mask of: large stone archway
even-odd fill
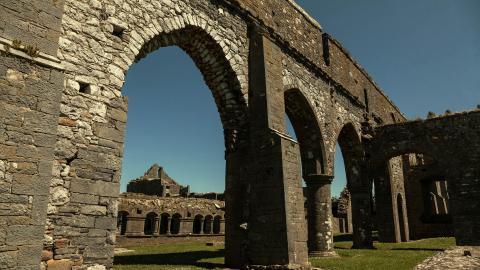
[[[95,230],[106,234],[109,240],[103,245],[89,248],[82,258],[84,264],[102,263],[107,266],[111,265],[111,251],[115,234],[108,222],[116,216],[115,206],[119,179],[127,111],[127,101],[121,97],[121,88],[128,68],[134,61],[139,61],[153,51],[168,46],[179,46],[192,58],[202,74],[214,97],[224,129],[226,155],[234,153],[247,143],[248,127],[246,96],[245,62],[241,55],[246,49],[237,37],[245,35],[241,27],[234,33],[218,30],[219,21],[201,12],[189,13],[186,4],[180,13],[176,11],[169,15],[170,10],[181,3],[158,2],[156,8],[166,13],[151,12],[148,6],[137,8],[133,2],[125,1],[123,5],[115,7],[115,14],[108,14],[108,4],[97,7],[90,7],[85,10],[76,2],[67,2],[60,48],[60,58],[66,66],[65,89],[63,93],[56,161],[62,167],[59,177],[55,177],[52,182],[64,181],[59,190],[67,191],[71,197],[50,206],[48,234],[53,237],[53,250],[57,239],[68,238],[70,242],[70,252],[62,255],[67,256],[80,253],[80,246],[73,244],[75,238],[59,232],[59,228],[66,225],[76,232],[80,228],[75,224],[65,224],[59,218],[62,214],[62,207],[74,207],[80,209],[79,218],[92,220],[94,224],[82,224],[83,231]],[[243,193],[241,189],[229,187],[229,183],[239,183],[241,179],[227,179],[227,210],[230,214],[227,223],[227,254],[239,253],[242,248],[239,241],[230,241],[238,232],[242,212],[232,210],[241,200],[235,195]],[[95,33],[82,30],[90,21],[97,19],[101,28]],[[132,17],[127,14],[131,5],[133,11],[150,15],[143,17]],[[218,13],[216,9],[207,6],[207,11]],[[82,10],[84,18],[74,17]],[[89,197],[94,200],[83,200],[76,197]],[[75,137],[88,139],[80,143]],[[227,264],[234,257],[227,255]],[[107,12],[99,17],[97,12]],[[227,164],[227,168],[239,166]],[[80,229],[78,237],[84,237]],[[96,225],[101,221],[103,226]]]

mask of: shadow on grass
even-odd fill
[[[393,248],[390,250],[403,250],[420,251],[445,251],[445,249],[437,248]]]
[[[333,240],[334,238],[334,242],[340,242],[353,241],[353,234],[349,233],[351,234],[340,234],[334,235]],[[372,233],[372,241],[378,241],[378,232],[374,231]]]
[[[183,265],[194,266],[209,269],[220,268],[224,265],[220,263],[203,262],[199,262],[199,260],[222,257],[224,256],[224,249],[214,251],[194,251],[177,253],[155,254],[144,254],[115,256],[114,260],[114,264],[117,265]]]

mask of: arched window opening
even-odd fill
[[[449,207],[449,201],[448,186],[447,181],[443,180],[439,180],[436,178],[430,178],[422,180],[422,189],[424,209],[422,217],[422,220],[427,223],[446,223],[450,222]]]
[[[118,214],[117,219],[117,231],[118,231],[120,235],[125,235],[127,227],[128,215],[129,215],[128,212],[124,211],[120,211]]]
[[[359,233],[359,231],[354,231],[353,222],[353,211],[359,212],[364,210],[359,208],[359,205],[353,205],[352,196],[358,189],[362,189],[369,184],[362,181],[363,146],[360,140],[357,130],[353,124],[349,123],[343,126],[338,136],[335,151],[334,162],[334,177],[332,185],[333,204],[338,204],[337,211],[333,213],[335,218],[343,219],[343,229],[345,233]],[[341,232],[342,228],[336,228],[336,232]],[[357,215],[356,217],[363,218],[362,215]]]
[[[317,175],[324,174],[326,170],[326,157],[323,143],[323,139],[316,115],[309,102],[299,89],[295,89],[286,90],[284,94],[285,106],[285,113],[286,131],[290,136],[298,141],[300,150],[301,160],[301,166],[302,176]]]
[[[196,215],[194,219],[193,226],[193,234],[200,234],[202,233],[203,221],[203,216],[201,215]]]
[[[204,222],[203,231],[204,234],[212,234],[212,229],[213,217],[211,215],[207,215],[205,218]]]
[[[171,225],[170,230],[171,234],[175,234],[173,235],[179,234],[181,225],[181,215],[177,213],[173,215],[171,221]]]
[[[152,212],[148,213],[145,219],[144,228],[144,234],[147,235],[153,235],[155,231],[156,224],[158,219],[158,215],[155,213]]]
[[[213,223],[213,234],[220,234],[221,230],[221,216],[215,216]]]
[[[170,215],[167,213],[162,213],[160,221],[159,234],[164,235],[169,233]]]

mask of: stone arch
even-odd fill
[[[204,220],[203,229],[203,233],[206,234],[212,234],[213,216],[211,215],[206,215]]]
[[[372,209],[372,182],[366,175],[365,153],[360,134],[352,121],[342,125],[337,137],[337,141],[339,145],[344,159],[344,163],[347,181],[347,187],[351,196],[352,221],[353,233],[353,244],[352,248],[373,248],[372,235],[372,219],[371,215]]]
[[[178,213],[176,213],[172,215],[171,223],[170,226],[170,230],[171,234],[175,234],[175,235],[180,233],[181,224],[181,220],[182,216]]]
[[[213,222],[213,226],[212,230],[213,234],[220,234],[221,232],[221,223],[222,217],[220,215],[216,215],[214,218]]]
[[[162,213],[160,217],[159,234],[163,234],[161,235],[168,234],[169,232],[169,228],[171,217],[169,213]]]
[[[384,242],[397,242],[408,241],[410,237],[409,229],[410,223],[409,216],[411,209],[407,208],[406,201],[410,205],[415,200],[409,193],[406,187],[406,183],[410,177],[407,173],[405,176],[404,172],[417,172],[410,167],[414,161],[420,165],[436,166],[436,161],[432,159],[429,155],[424,154],[417,149],[410,147],[401,147],[398,149],[393,149],[376,154],[379,150],[367,154],[368,158],[369,179],[375,186],[376,223],[378,227],[379,241]],[[418,183],[413,182],[409,184],[411,190]],[[401,201],[397,200],[400,193]],[[400,201],[403,205],[397,205]],[[421,172],[424,174],[429,172]]]
[[[247,143],[248,132],[247,106],[248,90],[247,75],[248,69],[246,61],[248,56],[247,24],[235,15],[226,20],[217,16],[220,12],[218,6],[207,1],[199,2],[200,9],[186,1],[161,1],[147,2],[140,7],[134,0],[124,0],[119,7],[118,2],[98,1],[89,6],[80,1],[68,0],[65,3],[65,13],[63,17],[58,56],[65,68],[65,87],[62,96],[57,145],[59,150],[55,157],[57,163],[65,164],[79,175],[67,188],[73,193],[108,196],[111,206],[115,203],[118,193],[127,110],[127,99],[122,96],[121,91],[127,71],[132,64],[158,48],[175,45],[181,48],[192,58],[199,69],[216,102],[224,130],[225,151],[227,155],[236,151]],[[96,263],[109,264],[112,258],[84,259],[84,265]],[[57,211],[49,215],[50,226],[47,230],[52,231],[57,224]],[[113,230],[115,214],[100,214],[112,219]],[[96,172],[101,173],[102,177],[93,177]],[[98,194],[99,190],[106,191],[106,194]],[[105,229],[106,234],[111,233],[110,229]],[[234,181],[240,178],[232,175]],[[237,167],[236,163],[229,167]]]
[[[153,235],[155,231],[157,222],[158,222],[158,215],[154,212],[150,212],[146,215],[144,223],[144,235]]]
[[[369,186],[369,183],[365,183],[365,179],[361,176],[364,158],[364,150],[359,133],[353,123],[346,123],[341,129],[337,137],[337,141],[340,147],[344,160],[345,167],[347,180],[347,188],[351,191],[357,187],[365,187]]]
[[[193,234],[200,234],[202,233],[202,229],[204,220],[204,217],[201,215],[199,214],[194,217],[193,228]]]
[[[285,106],[285,111],[291,122],[298,139],[301,155],[303,177],[307,177],[310,175],[316,175],[325,174],[327,170],[327,163],[324,142],[319,123],[312,106],[308,100],[299,88],[289,88],[284,92]]]
[[[233,68],[232,64],[238,65],[238,63],[232,63],[232,59],[228,59],[227,54],[231,52],[225,52],[221,45],[222,43],[218,36],[212,36],[209,30],[205,29],[198,25],[185,22],[183,27],[175,28],[152,37],[147,41],[144,40],[133,31],[130,34],[130,40],[137,48],[139,43],[142,44],[136,55],[134,60],[138,62],[152,52],[160,48],[170,46],[177,46],[187,53],[191,57],[195,64],[202,74],[207,85],[211,91],[216,103],[224,129],[225,143],[226,151],[231,152],[235,151],[239,144],[245,143],[247,127],[247,103],[242,88],[238,73]],[[179,17],[164,19],[165,24],[172,24],[180,18]]]

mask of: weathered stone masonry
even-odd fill
[[[2,206],[0,240],[0,260],[4,269],[36,269],[42,260],[42,267],[60,266],[75,269],[111,269],[115,239],[121,166],[128,101],[121,93],[126,73],[132,64],[160,47],[177,45],[190,55],[200,70],[215,99],[224,129],[226,168],[226,265],[234,268],[276,266],[292,269],[309,269],[308,253],[315,255],[332,254],[332,219],[330,211],[330,190],[336,141],[340,144],[345,159],[349,190],[351,194],[354,247],[371,247],[371,181],[377,177],[365,159],[365,145],[376,137],[369,133],[377,126],[405,121],[404,117],[367,74],[334,39],[291,0],[121,0],[105,1],[93,0],[7,1],[0,4],[0,105],[0,202]],[[400,217],[397,210],[405,208],[405,199],[398,201],[398,194],[405,198],[399,171],[401,160],[395,159],[377,166],[377,172],[390,168],[391,175],[382,187],[377,206],[383,205],[387,214],[379,226],[382,237],[389,241],[399,238]],[[306,230],[299,161],[309,187],[310,213],[317,213]],[[289,115],[298,136],[298,142],[285,135],[285,112]],[[465,213],[453,221],[464,228],[477,229]],[[464,243],[469,230],[459,234],[459,243]]]
[[[64,81],[64,75],[58,60],[54,57],[57,52],[63,6],[63,1],[50,2],[36,1],[1,1],[0,7],[0,211],[0,269],[38,269],[43,246],[43,235],[46,219],[46,210],[49,194],[49,185],[51,177],[53,152],[56,139],[59,102]]]
[[[448,184],[448,190],[450,198],[449,202],[455,237],[458,245],[479,246],[479,227],[480,217],[478,195],[480,188],[478,163],[480,155],[478,150],[479,138],[478,124],[480,115],[479,111],[472,111],[439,117],[426,120],[379,127],[374,130],[373,139],[367,143],[367,151],[371,157],[369,161],[376,183],[384,179],[383,171],[378,169],[392,157],[407,154],[421,154],[430,159],[431,166],[422,168],[427,176],[431,169],[437,177],[432,180],[446,180]],[[423,179],[418,177],[415,181],[431,181],[432,178]]]

